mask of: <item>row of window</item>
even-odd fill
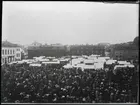
[[[3,48],[2,52],[2,56],[3,55],[15,54],[15,50],[13,49],[6,49],[4,50]]]
[[[72,53],[105,53],[102,51],[72,51]]]
[[[15,50],[13,49],[3,49],[2,51],[2,55],[4,55],[15,54]],[[20,51],[20,49],[16,49],[16,51]]]
[[[2,58],[2,65],[4,63],[8,63],[14,61],[14,58]]]
[[[134,56],[130,56],[133,58],[137,58],[139,56],[136,55]],[[116,56],[116,58],[120,57],[120,58],[124,57],[120,55],[121,56]]]

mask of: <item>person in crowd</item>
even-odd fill
[[[48,66],[50,67],[41,66],[43,67],[31,67],[26,64],[20,65],[17,64],[9,66],[8,64],[2,66],[1,75],[1,99],[3,103],[9,102],[18,103],[73,103],[109,103],[107,102],[114,103],[112,102],[117,103],[136,102],[137,100],[137,80],[137,72],[132,68],[128,68],[118,69],[115,75],[113,72],[112,66],[106,71],[105,69],[99,70],[84,70],[73,68],[68,69],[64,69],[62,66],[54,67]]]

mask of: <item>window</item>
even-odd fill
[[[2,54],[4,55],[4,50],[2,50]]]
[[[13,48],[13,55],[15,53]]]
[[[16,54],[17,57],[20,57],[20,54]]]
[[[3,57],[2,59],[3,61],[1,62],[5,63],[5,59]]]
[[[10,54],[12,54],[12,50],[10,50]]]
[[[9,54],[9,49],[8,51],[8,56]]]
[[[5,48],[5,55],[7,55],[7,50]]]

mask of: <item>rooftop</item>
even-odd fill
[[[6,40],[7,41],[2,41],[2,47],[20,47],[20,45],[12,43]]]

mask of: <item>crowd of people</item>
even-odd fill
[[[62,67],[56,68],[50,66],[32,67],[31,67],[27,65],[8,65],[6,64],[2,66],[1,75],[1,102],[6,103],[6,102],[13,103],[17,102],[18,103],[130,103],[128,102],[136,103],[137,101],[138,85],[138,74],[136,68],[126,68],[120,69],[116,71],[116,74],[113,73],[113,67],[110,67],[109,70],[102,69],[100,70],[85,70],[83,71],[80,69],[73,68],[69,69],[65,69]]]

